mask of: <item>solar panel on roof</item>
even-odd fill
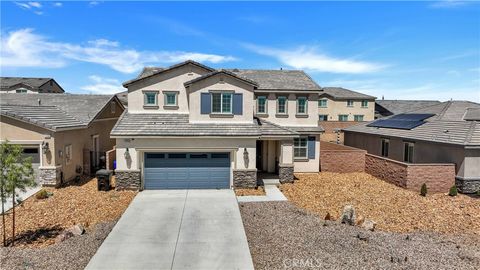
[[[435,115],[436,114],[396,114],[398,115],[394,115],[388,119],[395,120],[401,120],[418,121],[422,121]]]
[[[366,126],[373,127],[387,128],[404,129],[409,130],[419,126],[425,123],[424,121],[401,120],[400,120],[382,119],[372,122]]]

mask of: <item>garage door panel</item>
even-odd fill
[[[147,153],[145,156],[145,168],[144,173],[145,185],[145,189],[175,189],[198,188],[229,188],[230,184],[230,161],[228,153]],[[168,158],[171,156],[176,158]]]

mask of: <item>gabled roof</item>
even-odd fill
[[[375,103],[391,113],[392,114],[397,114],[409,112],[417,110],[426,107],[439,104],[440,102],[441,101],[429,100],[376,100]]]
[[[45,78],[23,77],[0,77],[0,89],[2,90],[9,89],[17,85],[24,85],[29,86],[33,89],[37,89],[47,83],[51,81],[53,81],[58,85],[53,78]],[[62,91],[64,92],[64,90],[59,86]]]
[[[136,78],[125,82],[123,84],[124,87],[128,87],[128,85],[130,85],[136,82],[156,75],[162,73],[181,67],[187,65],[194,65],[204,69],[207,71],[212,72],[216,70],[200,63],[196,62],[192,60],[188,60],[171,66],[167,68],[156,67],[152,67],[144,68],[144,69],[140,75]]]
[[[258,86],[256,82],[253,81],[243,77],[237,76],[236,74],[226,70],[218,70],[211,72],[191,80],[184,83],[185,86],[188,86],[195,83],[211,77],[219,74],[223,74],[234,78],[238,80],[242,81],[255,87],[257,87]]]
[[[248,79],[257,83],[258,85],[257,90],[298,90],[321,91],[321,87],[308,75],[304,71],[300,70],[265,70],[243,69],[230,69],[228,70],[239,76]]]
[[[376,97],[357,92],[347,89],[340,87],[323,87],[323,93],[320,95],[322,96],[326,95],[331,97],[334,99],[346,100],[351,99],[368,99],[366,100],[376,99]]]
[[[4,93],[0,95],[1,115],[8,116],[20,120],[29,122],[33,124],[52,129],[63,128],[69,128],[89,125],[105,107],[111,100],[115,100],[121,105],[117,97],[113,95],[88,95],[66,94],[50,94],[42,93],[29,95],[12,93]],[[59,117],[65,119],[65,121],[59,121]],[[36,116],[35,111],[39,111]]]
[[[260,131],[262,136],[297,136],[300,134],[299,133],[293,130],[270,122],[260,118],[255,117],[254,119],[256,122]]]
[[[436,115],[436,120],[454,121],[463,121],[468,109],[475,108],[480,108],[480,104],[468,101],[447,101],[436,105],[426,107],[416,110],[412,111],[412,113],[430,113]]]
[[[465,114],[464,119],[464,120],[469,121],[480,121],[480,108],[468,108]]]

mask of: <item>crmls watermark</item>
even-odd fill
[[[283,264],[285,269],[294,268],[320,268],[321,266],[321,261],[315,258],[299,259],[293,258],[295,259],[285,259],[283,260]]]

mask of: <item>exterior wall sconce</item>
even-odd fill
[[[244,161],[244,165],[246,169],[248,168],[249,164],[249,154],[246,147],[245,149],[244,147],[243,157]]]
[[[124,151],[124,156],[126,160],[129,160],[130,158],[129,148],[126,148],[125,153]]]
[[[42,145],[42,150],[43,154],[45,154],[49,152],[49,143],[47,142],[43,142]]]

